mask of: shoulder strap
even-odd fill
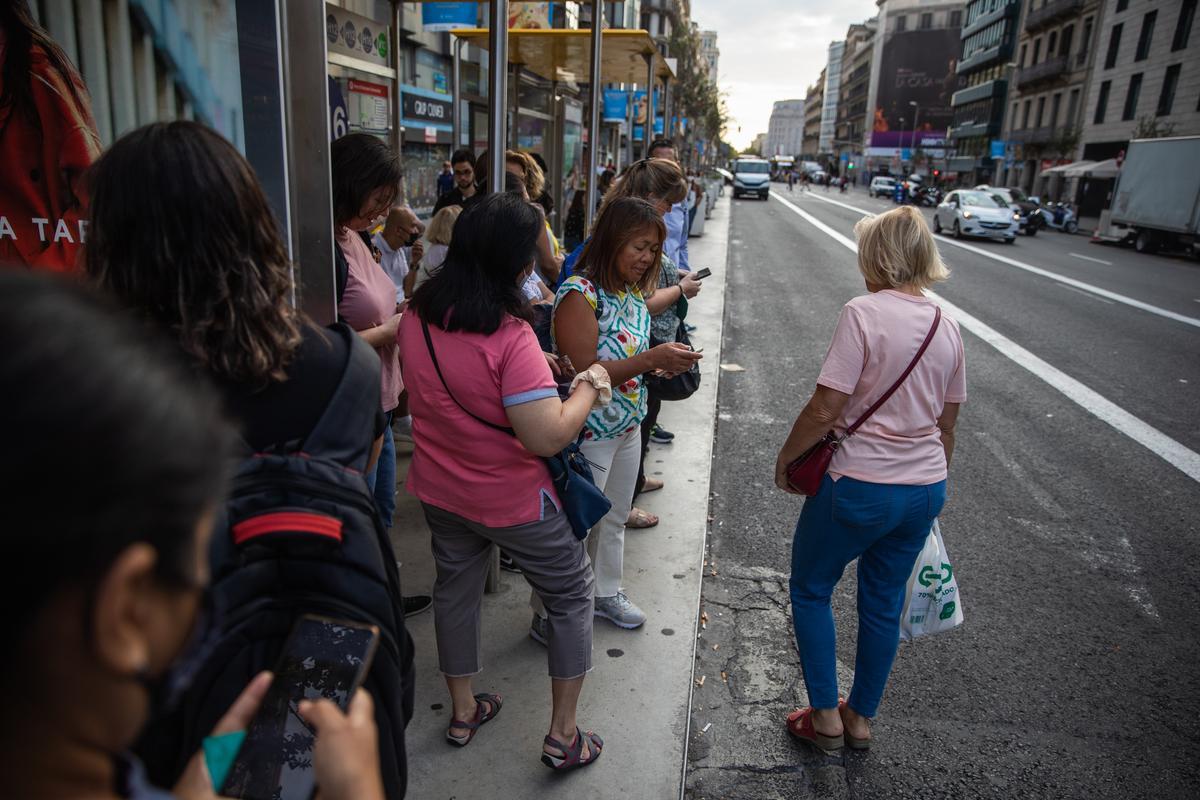
[[[919,349],[903,373],[889,389],[869,408],[862,415],[857,421],[846,430],[844,437],[849,437],[890,398],[906,379],[920,360],[931,342],[940,324],[941,314],[940,306],[935,305],[935,317],[931,327]]]
[[[362,427],[348,424],[350,420],[374,419],[375,409],[379,406],[378,387],[380,371],[379,358],[371,347],[346,324],[338,323],[325,329],[331,336],[340,337],[347,345],[347,359],[333,394],[317,423],[304,441],[303,450],[360,469],[368,460],[374,435],[362,436]],[[372,430],[368,424],[366,430]]]
[[[478,416],[465,407],[454,395],[447,383],[441,370],[435,351],[427,322],[422,320],[421,324],[427,348],[436,371],[447,394],[461,410],[482,424],[490,428],[515,437],[516,433],[512,428],[500,426]]]

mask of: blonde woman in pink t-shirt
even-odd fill
[[[923,289],[949,276],[927,224],[917,210],[907,206],[857,223],[859,266],[869,293],[851,300],[842,311],[813,395],[797,418],[776,462],[776,485],[788,492],[787,467],[832,429],[840,435],[898,381],[933,329],[927,349],[898,389],[838,450],[816,496],[807,498],[795,531],[790,587],[796,639],[811,706],[789,713],[786,726],[795,737],[827,750],[848,746],[861,750],[870,747],[870,719],[875,717],[895,655],[908,575],[946,499],[946,481],[959,405],[966,400],[964,350],[957,323],[938,311]],[[838,697],[832,594],[847,565],[857,559],[859,625],[853,687],[846,701]]]

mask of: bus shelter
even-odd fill
[[[605,84],[641,85],[646,89],[648,101],[646,127],[643,143],[647,155],[652,136],[654,112],[652,104],[655,84],[661,81],[667,99],[673,73],[646,30],[603,29],[599,44],[598,73],[593,62],[593,30],[553,29],[509,29],[506,44],[507,62],[516,80],[525,71],[550,82],[556,95],[559,83],[581,83],[589,85],[591,113],[586,131],[587,150],[586,181],[585,225],[589,228],[596,203],[594,177],[597,173],[600,132],[600,89]],[[492,38],[490,29],[463,29],[454,32],[458,43],[454,49],[454,75],[460,74],[461,44],[469,44],[488,51],[491,63]],[[558,139],[547,155],[552,174],[562,175],[568,164],[563,148],[563,132],[572,122],[563,115],[559,118]],[[513,92],[513,108],[490,106],[490,118],[507,121],[511,110],[512,126],[507,141],[517,143],[520,92]],[[629,102],[626,112],[630,146],[629,161],[633,156],[634,106]],[[563,207],[563,182],[556,181],[551,191],[556,209]],[[454,108],[461,109],[460,81],[455,79]],[[455,141],[460,139],[463,122],[457,113],[454,121]],[[664,118],[670,119],[669,109],[665,109]]]

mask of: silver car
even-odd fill
[[[955,238],[974,236],[1001,239],[1009,244],[1013,243],[1019,230],[1020,214],[992,192],[973,190],[958,190],[948,194],[934,212],[933,229],[935,233],[951,232]]]

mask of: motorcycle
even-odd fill
[[[1072,234],[1078,232],[1078,224],[1077,217],[1073,209],[1066,203],[1059,202],[1050,204],[1040,209],[1043,220],[1043,227],[1050,228]]]
[[[930,207],[936,207],[941,204],[943,197],[943,193],[935,187],[929,186],[922,186],[913,192],[912,201],[915,205]]]

